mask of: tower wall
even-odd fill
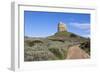
[[[58,32],[68,31],[67,30],[66,25],[64,23],[60,22],[58,25]]]

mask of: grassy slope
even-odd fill
[[[79,42],[80,43],[81,41],[81,43],[87,40],[88,39],[77,35],[76,34],[64,31],[65,32],[58,32],[53,35],[48,37],[48,39],[52,39],[59,40],[66,41]]]

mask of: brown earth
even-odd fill
[[[69,47],[67,55],[67,59],[86,59],[91,57],[83,50],[78,46],[80,45],[75,45],[71,47]]]

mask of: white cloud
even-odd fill
[[[74,23],[70,23],[70,25],[76,28],[86,30],[90,30],[90,24],[88,23],[82,23],[72,22]]]
[[[76,30],[78,30],[79,32],[76,31],[73,31],[75,32],[78,34],[84,37],[90,37],[90,24],[89,23],[77,23],[77,22],[74,22],[69,24],[70,25],[70,27],[73,27],[74,28],[74,30],[76,29]],[[79,32],[81,32],[79,33]]]

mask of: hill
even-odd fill
[[[53,40],[68,41],[69,41],[73,43],[74,43],[74,42],[78,44],[79,43],[85,42],[86,41],[90,39],[83,37],[82,37],[73,33],[65,31],[61,32],[58,32],[53,35],[48,37],[48,39]]]
[[[88,43],[85,41],[89,41],[91,40],[83,37],[81,37],[75,34],[65,31],[62,32],[58,32],[51,36],[49,36],[45,38],[40,37],[36,38],[37,37],[31,37],[25,36],[24,39],[24,61],[42,61],[46,60],[44,61],[49,60],[61,60],[66,59],[67,54],[69,47],[76,45],[80,45],[80,49],[81,48],[86,51],[90,56],[90,47],[88,47]]]

